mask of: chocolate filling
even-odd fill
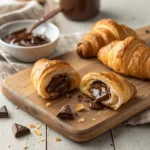
[[[62,96],[66,94],[70,88],[71,84],[69,77],[65,75],[60,75],[62,74],[54,76],[49,84],[46,88],[46,90],[49,94],[51,98],[55,98],[59,96]]]
[[[89,91],[94,98],[95,100],[95,102],[101,102],[101,101],[109,99],[111,95],[110,94],[110,88],[104,83],[100,81],[96,81],[92,83],[90,88]]]
[[[33,46],[37,46],[45,44],[50,42],[50,40],[46,37],[43,35],[31,34],[33,33],[29,34],[26,34],[26,29],[23,29],[12,33],[8,35],[3,38],[3,41],[9,44],[20,46],[28,47]]]

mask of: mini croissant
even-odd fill
[[[117,110],[121,105],[125,103],[129,100],[135,95],[137,91],[133,84],[132,84],[129,82],[124,78],[120,76],[115,73],[111,72],[100,72],[102,73],[95,72],[91,72],[83,76],[80,84],[80,88],[81,92],[90,97],[94,99],[96,103],[102,103],[102,104],[115,110]]]
[[[100,49],[100,50],[97,57],[101,62],[115,71],[122,74],[131,76],[143,79],[150,79],[150,49],[143,40],[133,37],[129,37],[122,41],[115,41]]]
[[[136,38],[136,33],[130,28],[124,25],[120,24],[119,24],[113,20],[109,19],[99,20],[92,28],[91,31],[84,36],[77,46],[77,52],[79,56],[84,57],[96,57],[99,50],[99,49],[113,41],[118,40],[123,40],[128,37],[131,36],[135,36]]]
[[[66,94],[68,92],[74,89],[79,87],[80,81],[81,80],[80,76],[77,71],[76,71],[66,62],[60,60],[56,60],[40,59],[42,60],[38,60],[34,65],[31,74],[31,79],[33,83],[33,85],[37,91],[38,94],[44,98],[50,99],[54,99],[60,96],[62,96]]]

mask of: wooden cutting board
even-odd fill
[[[136,96],[128,102],[122,106],[119,110],[115,111],[111,109],[106,109],[98,111],[90,110],[87,103],[83,102],[86,108],[86,110],[80,113],[76,116],[74,120],[61,120],[55,116],[63,105],[69,104],[74,111],[77,104],[78,104],[77,97],[79,94],[79,90],[74,90],[76,91],[71,92],[72,98],[61,97],[55,100],[46,100],[40,97],[36,92],[30,80],[31,67],[11,76],[5,79],[2,84],[2,90],[3,94],[7,97],[14,103],[27,112],[34,116],[48,125],[65,136],[74,141],[82,142],[92,139],[110,129],[120,124],[125,121],[150,107],[150,81],[143,81],[138,79],[125,77],[136,86],[138,92]],[[59,59],[64,60],[70,63],[82,76],[87,73],[93,71],[101,72],[104,71],[112,71],[105,66],[96,59],[83,59],[78,56],[75,51],[74,52],[70,52],[56,58]],[[150,33],[146,33],[145,30],[150,30],[150,26],[136,30],[139,37],[146,41],[148,45],[150,43]],[[83,116],[85,120],[83,123],[79,123],[78,119],[82,118]],[[45,106],[47,102],[51,102],[51,107],[47,107]]]

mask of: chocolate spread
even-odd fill
[[[98,103],[91,101],[89,107],[91,108],[89,109],[98,110],[103,109],[105,107],[100,103]]]
[[[50,42],[50,40],[44,36],[42,35],[37,35],[30,33],[32,34],[26,34],[26,29],[23,29],[12,33],[8,35],[3,38],[3,41],[9,44],[20,46],[29,47],[33,46],[37,46],[45,44]]]
[[[68,91],[70,89],[71,83],[69,77],[65,75],[56,75],[56,76],[52,78],[51,82],[49,84],[46,89],[46,91],[50,94],[51,98],[55,98],[59,96],[65,95]]]
[[[100,0],[60,0],[60,5],[63,9],[64,8],[63,12],[65,16],[69,18],[69,19],[76,20],[83,20],[88,19],[92,17],[93,17],[99,13],[99,6],[100,8],[99,4]]]
[[[109,99],[110,95],[110,88],[104,83],[100,81],[94,81],[96,82],[92,82],[94,83],[92,84],[90,89],[89,90],[89,91],[94,98],[96,103],[97,102],[98,102]]]
[[[89,87],[89,92],[90,92],[93,98],[89,97],[86,95],[78,95],[78,101],[82,101],[81,102],[83,101],[87,103],[89,103],[89,108],[95,110],[100,110],[104,108],[104,106],[100,103],[101,101],[109,99],[110,95],[111,97],[110,92],[110,88],[104,83],[100,81],[96,81],[92,83],[90,89]]]

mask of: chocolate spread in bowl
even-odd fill
[[[58,97],[66,94],[70,88],[71,84],[71,82],[68,76],[64,75],[56,75],[56,76],[52,78],[51,82],[49,84],[46,88],[46,91],[49,93],[50,97],[50,98],[54,99]]]
[[[104,83],[100,81],[96,81],[94,82],[93,82],[90,89],[89,90],[89,91],[94,98],[96,102],[98,102],[109,99],[110,95],[110,88]]]
[[[20,46],[29,47],[33,46],[37,46],[45,44],[50,42],[50,40],[44,36],[42,35],[37,35],[32,33],[30,34],[26,34],[26,29],[23,29],[12,33],[8,35],[3,38],[3,41],[9,44]]]

